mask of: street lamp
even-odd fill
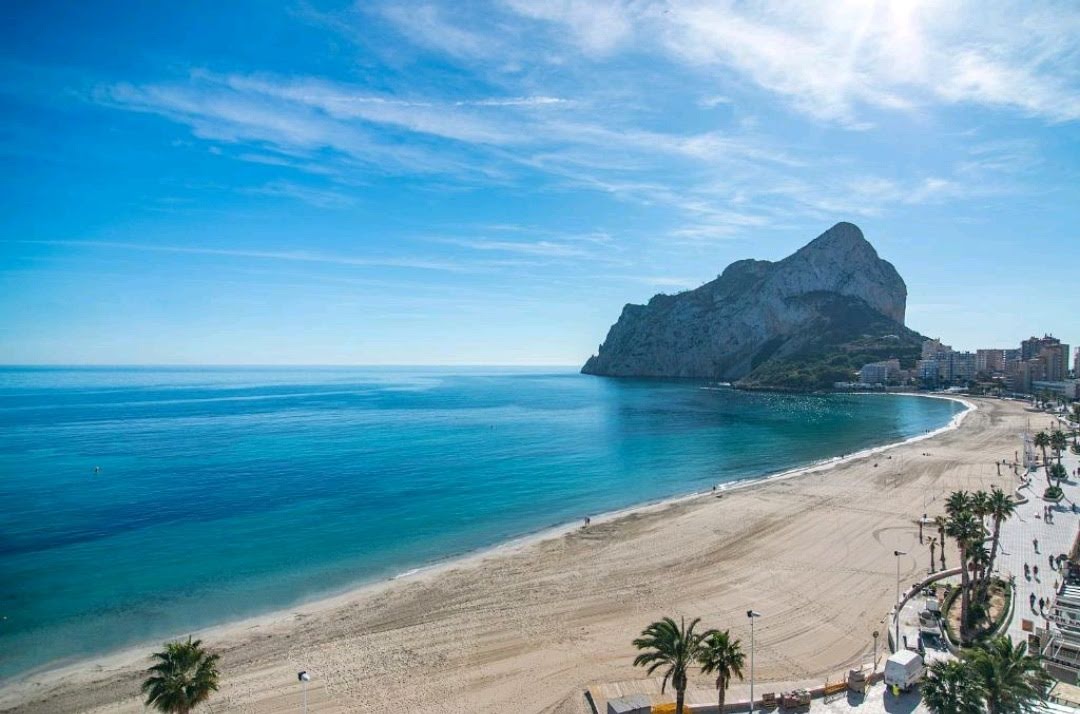
[[[749,714],[753,714],[754,708],[754,620],[762,615],[752,609],[747,611],[747,616],[750,620],[751,630],[751,655],[750,678],[750,693]]]
[[[304,714],[307,714],[307,684],[310,680],[310,676],[307,671],[300,671],[298,674],[298,680],[302,683],[303,693],[303,710]]]
[[[897,651],[900,649],[899,631],[900,605],[900,556],[907,555],[905,551],[894,550],[894,555],[896,558],[897,573],[896,588],[895,632],[894,645]]]

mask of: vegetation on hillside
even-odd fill
[[[807,391],[831,389],[836,382],[849,382],[855,380],[857,371],[867,363],[898,359],[902,368],[912,368],[920,356],[923,336],[886,317],[861,300],[828,293],[812,293],[798,300],[818,314],[814,322],[798,336],[770,341],[759,350],[752,363],[753,371],[737,385],[747,388]]]

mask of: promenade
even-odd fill
[[[1053,505],[1051,523],[1043,515],[1043,509],[1050,504],[1041,497],[1047,485],[1045,469],[1041,467],[1036,471],[1028,473],[1030,483],[1018,492],[1028,500],[1018,506],[1016,514],[1003,525],[998,568],[1003,576],[1016,578],[1016,600],[1014,614],[1008,632],[1015,642],[1026,641],[1028,631],[1045,624],[1045,619],[1039,610],[1038,599],[1044,598],[1047,614],[1062,579],[1061,574],[1051,565],[1050,558],[1069,553],[1080,526],[1080,489],[1080,481],[1074,475],[1061,484],[1065,497],[1059,504]],[[1049,430],[1056,421],[1048,416],[1040,415],[1032,421],[1032,431]],[[1061,462],[1072,475],[1080,464],[1080,457],[1066,451]],[[1031,577],[1025,577],[1024,569],[1025,563],[1032,568]],[[1030,603],[1033,594],[1036,602],[1033,609]],[[1038,575],[1034,575],[1034,566],[1038,566]],[[1025,632],[1025,623],[1032,628]]]

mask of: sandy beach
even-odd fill
[[[300,707],[299,669],[311,672],[310,712],[584,712],[583,690],[589,683],[644,678],[644,671],[633,669],[631,641],[646,624],[663,615],[696,617],[748,640],[747,607],[764,613],[756,627],[758,681],[791,681],[837,673],[866,658],[893,600],[896,584],[895,548],[911,553],[900,560],[902,581],[909,584],[928,569],[929,549],[918,542],[917,518],[942,514],[944,496],[953,489],[1011,488],[1015,480],[1006,468],[999,477],[995,462],[1013,457],[1030,414],[1020,402],[971,400],[978,406],[953,430],[801,473],[717,494],[707,494],[592,522],[592,526],[538,539],[285,612],[199,633],[221,655],[222,689],[212,701],[214,712],[292,712]],[[138,688],[148,651],[138,650],[35,675],[0,690],[0,710],[22,712],[143,712]]]

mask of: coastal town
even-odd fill
[[[652,680],[596,684],[584,696],[595,714],[648,714],[652,712],[700,712],[773,710],[877,713],[897,711],[943,714],[983,711],[1080,712],[1080,415],[1080,347],[1069,365],[1069,346],[1050,334],[1023,340],[1020,347],[957,352],[939,339],[926,339],[916,365],[905,369],[898,358],[866,364],[858,371],[858,381],[836,383],[838,390],[917,390],[946,393],[961,398],[1010,400],[1024,404],[1024,427],[1016,432],[1015,453],[994,462],[990,490],[954,491],[930,499],[942,512],[928,511],[912,523],[919,549],[929,548],[928,565],[914,582],[901,576],[901,562],[910,552],[896,549],[897,581],[894,605],[873,632],[871,653],[845,672],[828,673],[824,677],[760,682],[754,694],[752,654],[743,641],[726,642],[725,675],[717,680],[721,703],[707,688],[692,688],[675,699],[665,691],[666,681]],[[982,578],[999,589],[979,610],[985,623],[979,628],[957,611],[969,578]],[[979,680],[979,663],[988,669],[1012,667],[1011,678]],[[970,536],[964,532],[965,509],[971,510],[979,524]],[[706,646],[698,658],[708,668],[717,655]],[[763,613],[747,610],[751,628]]]
[[[1080,0],[890,0],[287,0],[283,2],[34,1],[5,3],[0,154],[6,195],[0,242],[0,714],[1080,714],[1080,179]]]
[[[1070,346],[1049,334],[1040,337],[1032,337],[1022,341],[1018,348],[989,348],[973,351],[958,351],[936,339],[927,340],[922,344],[921,358],[905,368],[897,358],[865,364],[858,372],[858,382],[836,383],[837,388],[871,389],[906,388],[936,389],[947,388],[968,393],[1007,396],[1034,395],[1043,401],[1080,400],[1080,375],[1076,372],[1080,361],[1080,347],[1076,348],[1072,359],[1073,369],[1069,368]]]

